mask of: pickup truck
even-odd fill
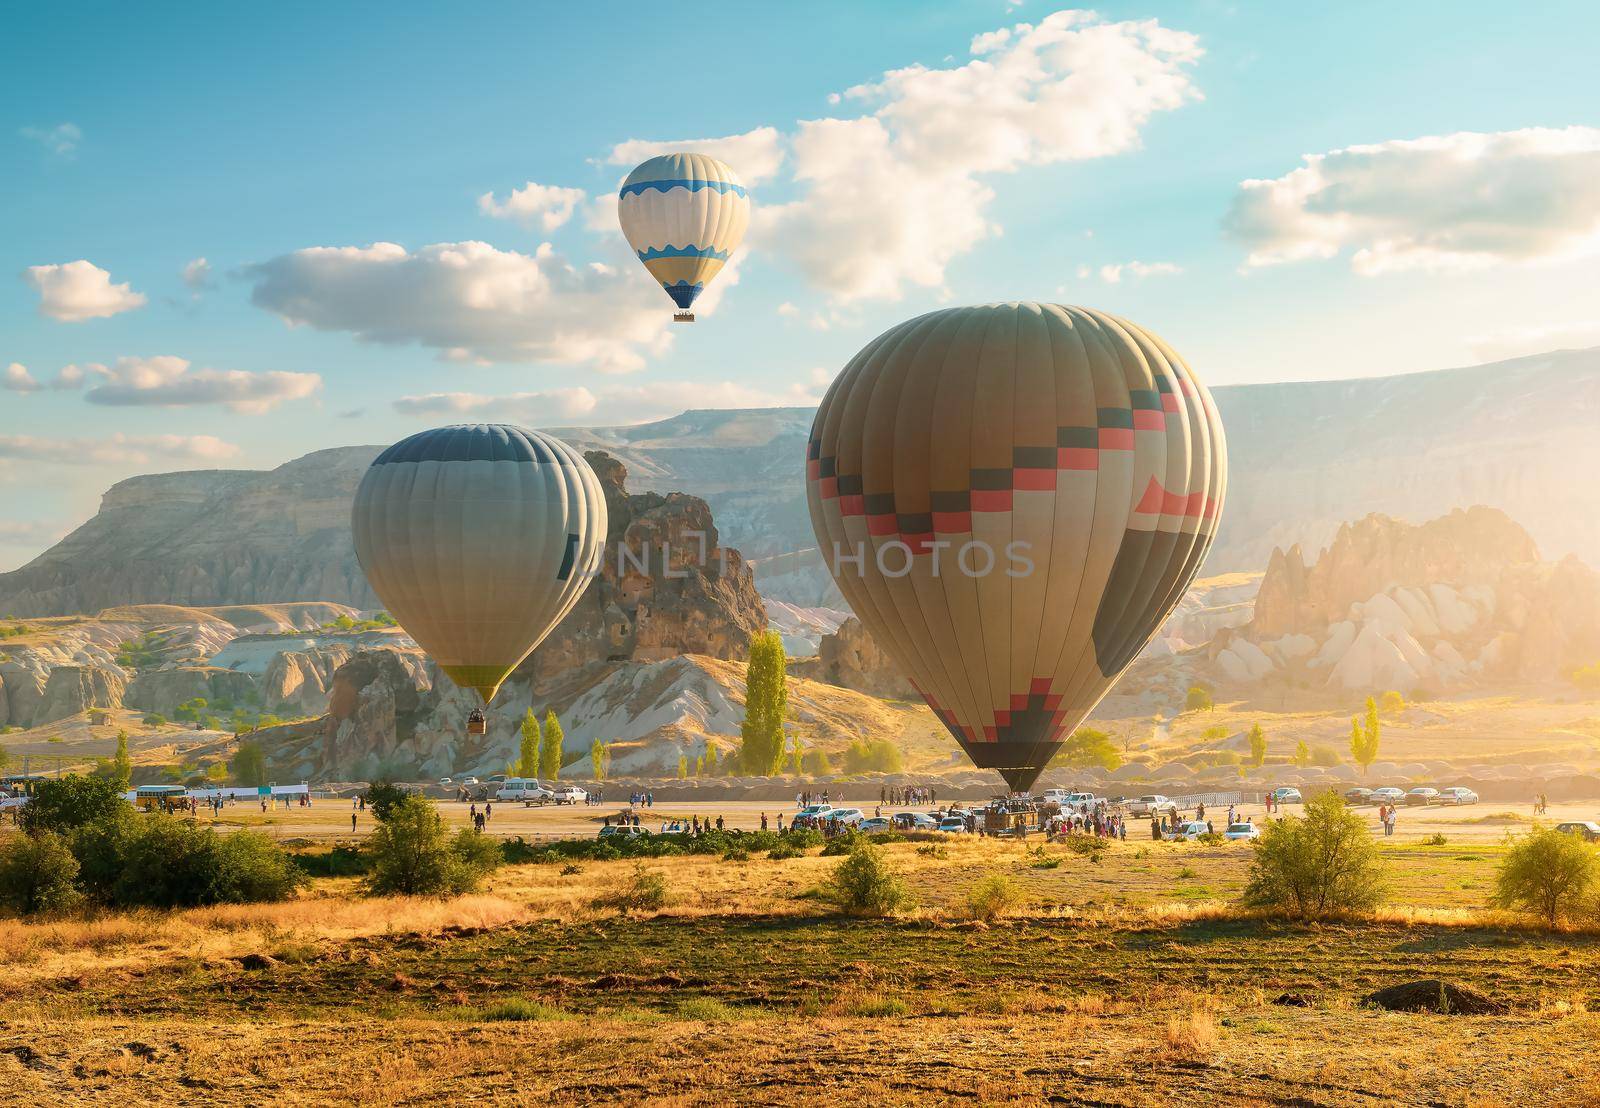
[[[1177,812],[1177,805],[1164,795],[1156,794],[1149,794],[1130,801],[1127,806],[1127,814],[1131,817],[1147,817]]]

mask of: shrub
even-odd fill
[[[1254,846],[1254,855],[1244,896],[1245,902],[1305,919],[1317,919],[1343,912],[1368,909],[1378,903],[1384,892],[1383,872],[1376,846],[1362,818],[1348,811],[1338,793],[1324,792],[1306,803],[1303,816],[1292,816],[1268,824]]]
[[[804,774],[816,777],[823,777],[830,776],[835,772],[831,762],[826,752],[818,749],[811,749],[804,752],[801,759],[801,769]]]
[[[1186,694],[1184,711],[1210,711],[1214,709],[1214,701],[1212,691],[1205,686],[1196,684],[1189,687]]]
[[[941,844],[927,844],[916,847],[916,851],[919,856],[940,860],[948,859],[949,855],[948,846]]]
[[[1388,690],[1383,693],[1379,700],[1379,706],[1382,712],[1386,714],[1398,713],[1405,709],[1406,703],[1404,696],[1398,690]]]
[[[115,901],[116,886],[124,867],[127,844],[139,831],[142,817],[124,803],[102,819],[74,829],[67,840],[79,867],[78,886],[93,903],[111,906]]]
[[[806,852],[791,841],[782,841],[768,851],[768,860],[785,860],[803,856]]]
[[[846,750],[843,761],[845,772],[850,774],[874,772],[889,773],[901,772],[903,761],[901,750],[893,743],[884,739],[866,741],[860,740],[851,742]]]
[[[19,811],[18,822],[22,830],[31,835],[47,832],[64,833],[100,820],[117,811],[127,810],[118,781],[108,776],[70,775],[38,782],[33,798]]]
[[[151,712],[143,716],[141,721],[145,727],[158,727],[165,726],[168,722],[165,716],[158,713]]]
[[[466,829],[451,838],[435,806],[424,798],[407,796],[391,803],[366,845],[371,868],[366,887],[372,895],[457,895],[477,890],[502,857],[495,842]]]
[[[966,895],[967,907],[973,918],[989,922],[1011,914],[1023,901],[1022,889],[1012,880],[1003,874],[991,874],[980,879],[969,888]]]
[[[649,870],[641,860],[634,863],[633,874],[627,883],[618,889],[596,899],[595,906],[614,909],[625,915],[631,912],[659,911],[665,907],[668,897],[667,883],[663,874]]]
[[[1523,910],[1537,914],[1553,927],[1584,904],[1591,889],[1600,885],[1600,852],[1578,837],[1551,829],[1537,829],[1515,840],[1499,867],[1493,901],[1496,906]]]
[[[79,865],[61,836],[51,831],[35,835],[16,838],[0,850],[0,905],[21,915],[60,910],[72,906],[80,897],[74,883],[79,871]]]
[[[206,903],[248,903],[286,900],[306,878],[287,853],[265,834],[252,831],[238,831],[225,835],[213,834],[210,880]]]
[[[1079,835],[1069,835],[1063,841],[1066,848],[1074,853],[1087,857],[1091,862],[1099,863],[1102,856],[1109,847],[1108,841],[1097,836]]]
[[[835,836],[831,839],[827,840],[821,853],[821,857],[837,857],[848,856],[860,848],[865,842],[865,837],[860,833],[852,829]]]
[[[284,851],[262,833],[242,831],[220,836],[210,828],[168,815],[137,816],[129,828],[132,833],[121,839],[121,870],[112,887],[111,903],[119,907],[145,906],[166,908],[281,900],[290,897],[304,878]]]
[[[890,867],[881,848],[863,842],[836,866],[823,888],[824,896],[843,911],[851,915],[880,917],[892,914],[910,903],[910,894],[903,881]]]

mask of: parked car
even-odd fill
[[[1070,790],[1059,788],[1046,789],[1040,798],[1042,803],[1054,803],[1062,807],[1067,803],[1068,797],[1072,795]]]
[[[894,831],[894,825],[888,817],[873,817],[865,820],[859,825],[858,830],[866,834],[884,833]]]
[[[864,822],[865,816],[860,808],[832,808],[821,817],[825,823],[845,827],[857,827]]]
[[[1170,841],[1190,841],[1208,833],[1208,825],[1203,821],[1186,821],[1177,824],[1173,830],[1167,836]]]
[[[1439,804],[1451,804],[1456,805],[1475,804],[1480,800],[1477,793],[1469,788],[1458,786],[1452,786],[1440,791],[1438,799]]]
[[[1344,799],[1347,804],[1354,805],[1361,805],[1373,803],[1374,790],[1364,787],[1355,787],[1344,791]]]
[[[598,839],[621,837],[642,837],[649,833],[643,828],[630,825],[608,825],[601,828],[597,835]]]
[[[908,812],[899,812],[890,817],[895,828],[902,830],[936,830],[939,822],[927,813]]]
[[[1440,798],[1439,790],[1429,787],[1419,786],[1411,789],[1404,795],[1404,802],[1409,806],[1421,806],[1430,805],[1438,802]]]
[[[966,833],[968,829],[966,817],[947,815],[938,823],[938,831],[952,833]]]
[[[521,801],[525,803],[548,802],[555,799],[555,792],[533,779],[510,778],[500,784],[494,795],[495,800],[506,802]]]
[[[1381,787],[1372,791],[1372,802],[1378,804],[1394,804],[1400,802],[1406,795],[1404,790],[1396,787]]]
[[[1556,826],[1556,830],[1563,833],[1577,835],[1590,842],[1600,842],[1600,823],[1591,821],[1561,823]]]
[[[1177,808],[1176,804],[1167,797],[1159,794],[1149,794],[1130,801],[1127,807],[1129,816],[1140,817],[1147,817],[1169,812],[1176,812]]]
[[[801,808],[794,816],[791,825],[799,827],[819,827],[829,813],[835,809],[828,803],[814,803]]]
[[[1276,804],[1293,803],[1303,803],[1302,795],[1299,789],[1291,786],[1284,786],[1274,789],[1272,795]]]
[[[1259,830],[1250,822],[1230,823],[1223,834],[1225,838],[1232,841],[1254,841],[1260,837]]]
[[[554,793],[554,803],[563,804],[575,805],[585,803],[589,797],[585,789],[572,785],[559,787]]]

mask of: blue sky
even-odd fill
[[[805,402],[862,345],[897,320],[946,304],[1013,298],[1064,300],[1122,313],[1164,334],[1210,385],[1408,372],[1600,341],[1595,234],[1600,225],[1600,112],[1591,77],[1600,13],[1592,4],[1456,5],[1113,4],[1071,17],[1044,3],[763,4],[727,23],[666,5],[161,5],[39,5],[0,16],[0,569],[20,564],[89,515],[107,484],[134,473],[212,466],[271,466],[321,446],[386,442],[431,424],[491,416],[549,425],[638,421],[693,407]],[[741,260],[691,328],[670,328],[670,307],[612,230],[605,202],[647,143],[706,138],[751,180],[757,216]],[[583,192],[566,217],[495,218],[481,208],[531,184]]]

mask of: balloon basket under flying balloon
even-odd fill
[[[695,314],[691,311],[674,312],[673,319],[674,323],[691,323],[695,322]]]
[[[484,712],[479,709],[474,709],[468,716],[466,731],[468,735],[483,736],[487,731],[486,718]]]

